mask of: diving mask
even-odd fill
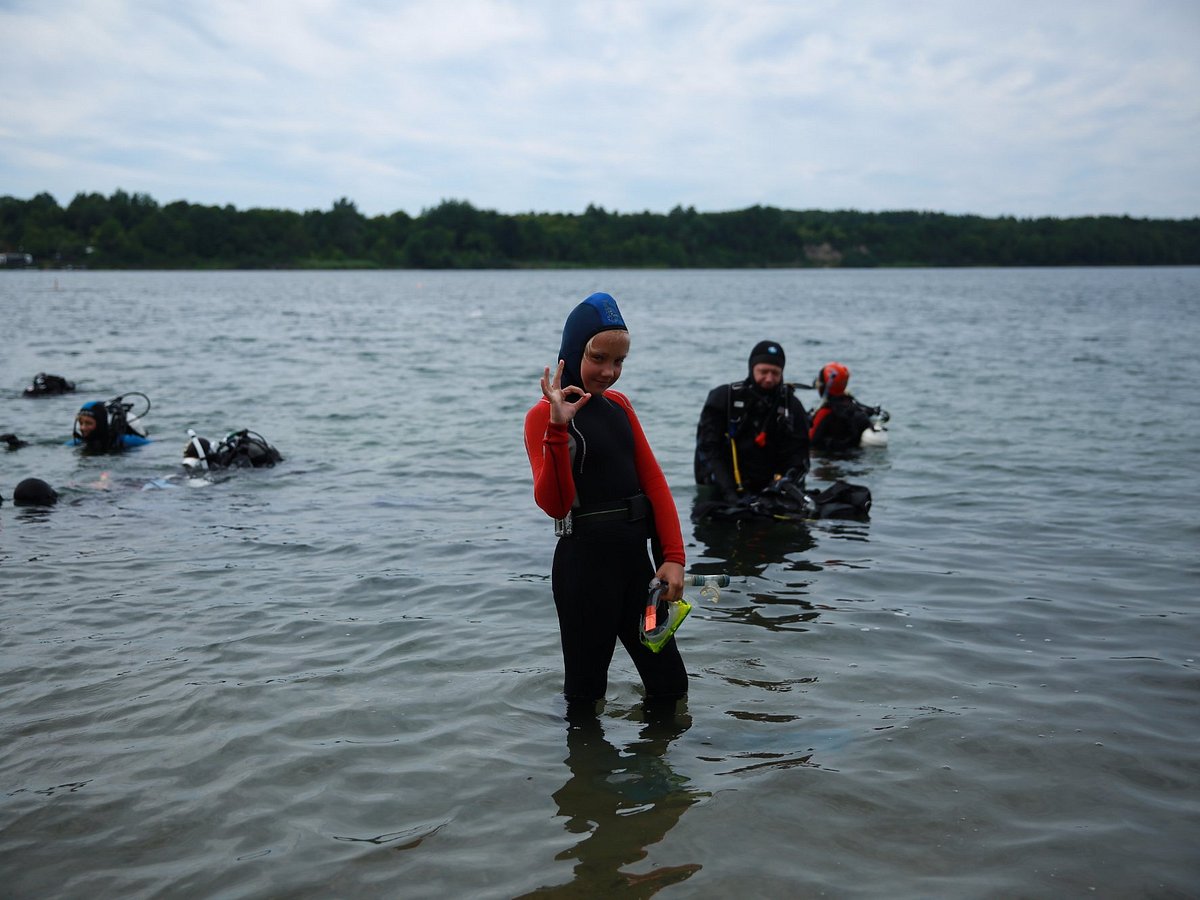
[[[650,582],[650,587],[646,607],[640,620],[639,637],[642,643],[653,652],[658,653],[667,643],[692,609],[691,604],[685,599],[670,601],[665,600],[666,585],[655,579]]]

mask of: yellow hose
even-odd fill
[[[737,490],[740,494],[743,489],[738,460],[738,456],[735,442],[732,435],[730,439],[731,446],[732,466]]]

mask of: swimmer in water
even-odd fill
[[[37,478],[25,478],[13,490],[12,501],[14,506],[39,506],[44,507],[56,505],[58,498],[58,493],[46,482]]]
[[[76,415],[72,438],[69,443],[73,446],[80,446],[87,452],[95,454],[112,454],[150,443],[139,417],[129,415],[133,404],[125,403],[122,396],[109,401],[89,401],[82,406]]]

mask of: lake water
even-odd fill
[[[0,428],[32,442],[0,457],[0,876],[0,896],[23,898],[591,897],[1193,897],[1200,893],[1200,352],[1200,269],[650,272],[0,273]],[[733,575],[717,603],[702,600],[678,634],[692,689],[674,722],[644,722],[636,673],[618,648],[606,703],[593,729],[566,730],[550,573],[553,525],[534,505],[520,427],[571,307],[595,289],[615,294],[634,337],[621,388],[631,396],[671,484],[683,519],[690,571]],[[815,459],[812,486],[842,477],[874,492],[871,521],[734,527],[690,524],[695,419],[710,387],[743,376],[750,346],[766,337],[785,345],[790,379],[809,381],[828,360],[848,364],[857,396],[891,411],[890,446],[843,460]],[[78,405],[135,390],[149,395],[151,446],[119,457],[87,458],[64,446]],[[203,486],[174,486],[187,427],[213,437],[243,426],[262,432],[286,461]],[[45,478],[64,495],[49,512],[11,507],[12,486],[27,475]],[[77,394],[29,401],[20,391],[41,370],[76,380]]]

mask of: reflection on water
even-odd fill
[[[818,567],[803,558],[803,554],[814,547],[814,541],[807,525],[800,521],[783,522],[750,519],[734,521],[724,521],[702,518],[694,523],[693,535],[702,548],[691,568],[697,574],[726,574],[739,577],[762,577],[769,566],[778,565],[792,571],[819,571]]]
[[[749,604],[704,604],[702,609],[709,617],[720,617],[728,624],[751,625],[774,631],[806,630],[805,624],[819,617],[819,608],[807,598],[811,575],[820,571],[822,567],[805,556],[815,545],[813,535],[805,522],[751,519],[728,521],[695,516],[693,535],[701,551],[693,556],[692,571],[701,574],[723,574],[750,580],[757,588],[740,594]],[[802,573],[805,577],[798,579],[787,573]]]
[[[886,469],[886,448],[853,448],[841,451],[827,451],[812,454],[810,478],[818,482],[859,481],[869,478],[878,469]]]
[[[707,794],[689,786],[689,779],[675,773],[666,759],[669,744],[689,728],[692,720],[680,704],[642,706],[643,725],[636,740],[620,751],[606,738],[601,721],[592,710],[572,710],[568,715],[566,763],[570,771],[569,779],[552,795],[569,833],[584,835],[579,842],[555,858],[576,861],[572,883],[540,888],[527,896],[589,897],[609,895],[616,891],[623,897],[650,897],[663,888],[684,881],[702,868],[698,862],[659,867],[645,874],[633,874],[622,869],[645,858],[649,847],[662,841],[689,807]]]
[[[811,622],[819,617],[821,608],[807,601],[791,599],[781,600],[769,594],[757,593],[748,596],[759,605],[712,610],[711,613],[721,613],[727,623],[754,626],[775,632],[807,630],[806,623]],[[800,611],[780,614],[774,612],[766,613],[765,608],[781,602],[798,607]]]

